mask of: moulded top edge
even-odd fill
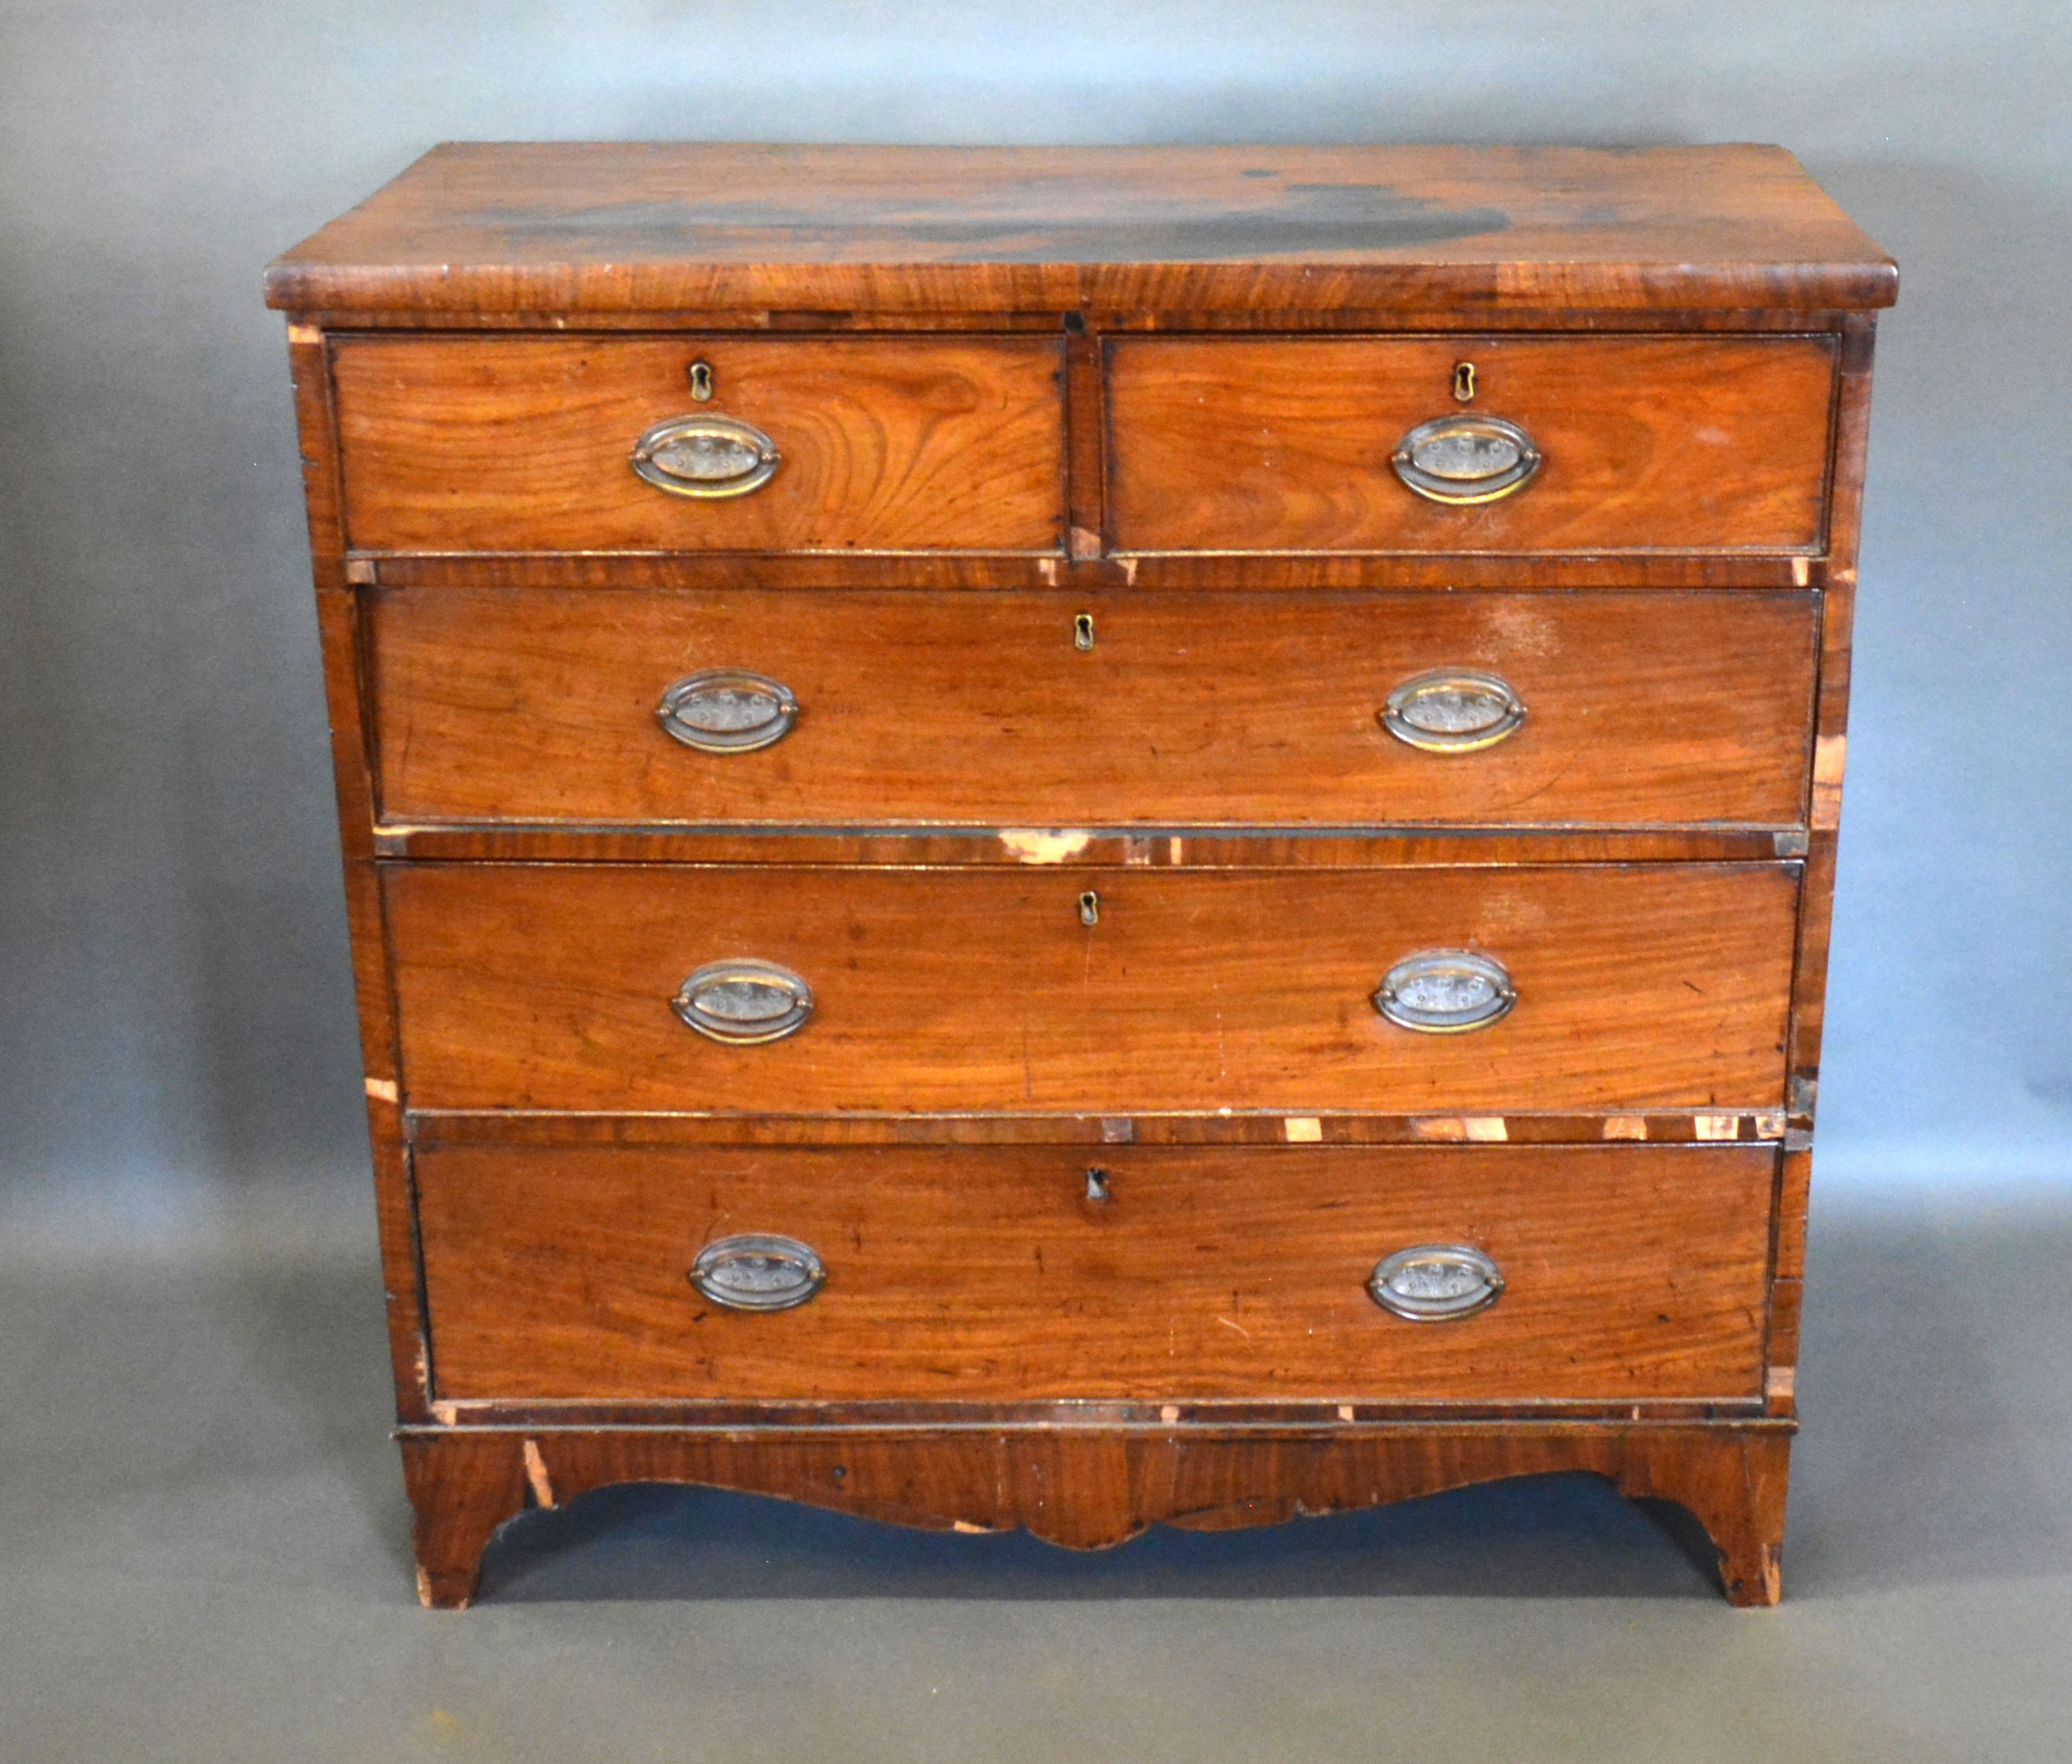
[[[1609,150],[1563,148],[917,148],[720,144],[467,143],[441,147],[268,268],[268,303],[298,311],[571,313],[686,309],[907,313],[1167,310],[1860,309],[1892,303],[1897,268],[1781,148],[1747,146]]]

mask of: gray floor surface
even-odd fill
[[[1218,1537],[1159,1532],[1119,1551],[1082,1558],[1017,1537],[935,1537],[710,1490],[613,1490],[520,1523],[491,1546],[482,1604],[465,1615],[424,1613],[414,1605],[371,1258],[354,1237],[288,1233],[183,1255],[54,1254],[18,1239],[0,1263],[0,1757],[10,1760],[2072,1760],[2072,1208],[1949,1204],[1824,1207],[1817,1216],[1783,1609],[1749,1614],[1726,1608],[1683,1534],[1581,1476],[1484,1487],[1382,1511]]]

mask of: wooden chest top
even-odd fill
[[[1896,294],[1896,266],[1779,148],[1745,145],[1620,151],[1566,148],[1286,147],[960,148],[619,143],[448,143],[276,261],[267,273],[269,303],[292,310],[481,322],[489,314],[869,310],[876,314],[1208,309],[1382,313],[1435,310],[1762,308],[1830,312],[1889,306]]]

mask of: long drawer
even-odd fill
[[[1122,553],[1296,551],[1484,553],[1817,550],[1824,544],[1827,468],[1836,362],[1833,337],[1456,337],[1411,338],[1125,338],[1107,345],[1110,543]]]
[[[443,1398],[1018,1399],[1209,1398],[1547,1399],[1746,1398],[1758,1393],[1773,1151],[1762,1147],[1171,1150],[1054,1147],[701,1151],[452,1146],[421,1150],[414,1161],[435,1378]],[[1434,1248],[1468,1255],[1399,1259],[1383,1292],[1443,1314],[1411,1319],[1382,1308],[1369,1286],[1388,1258]]]
[[[436,588],[389,591],[371,597],[371,668],[382,812],[391,821],[556,823],[900,823],[1047,826],[1155,824],[1623,826],[1716,822],[1794,823],[1802,817],[1818,609],[1804,594],[1143,594],[829,593]]]
[[[367,338],[341,339],[333,349],[346,533],[356,548],[438,553],[491,550],[962,550],[1054,553],[1062,549],[1063,429],[1058,343],[1038,338],[828,339]]]
[[[1143,870],[918,870],[583,865],[391,865],[385,874],[406,1103],[418,1109],[753,1112],[1347,1110],[1406,1112],[1779,1107],[1798,873],[1794,864],[1191,872]]]

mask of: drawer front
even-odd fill
[[[446,1147],[421,1150],[414,1161],[436,1375],[442,1398],[982,1399],[1207,1398],[1523,1400],[1750,1397],[1758,1393],[1773,1154],[1766,1148],[1144,1149],[1075,1147],[765,1151]],[[1503,1290],[1487,1307],[1446,1320],[1409,1321],[1377,1305],[1367,1285],[1382,1259],[1407,1247],[1467,1246],[1494,1262]],[[825,1280],[795,1308],[753,1312],[714,1302],[691,1282],[701,1252],[743,1234],[778,1235],[812,1251]],[[1106,1199],[1088,1199],[1090,1162]]]
[[[1696,550],[1815,551],[1823,546],[1835,348],[1832,337],[1459,337],[1389,340],[1126,339],[1109,345],[1110,539],[1121,552],[1584,553]],[[1541,458],[1537,471],[1496,500],[1460,505],[1431,501],[1408,487],[1391,462],[1409,434],[1430,421],[1468,416],[1499,419],[1519,429]],[[1476,370],[1472,404],[1454,397],[1455,369],[1465,362]]]
[[[1813,597],[1794,594],[1192,594],[1125,595],[411,589],[373,597],[373,673],[383,813],[403,821],[906,823],[1034,826],[1159,824],[1623,826],[1706,822],[1797,823],[1802,816],[1817,628]],[[724,711],[732,671],[757,676],[797,705],[790,720],[770,714],[743,751],[738,729],[666,733],[657,709],[677,681]],[[1486,676],[1464,721],[1451,676],[1462,669]],[[1455,716],[1428,701],[1453,690]],[[1524,713],[1509,722],[1501,686]]]
[[[346,338],[333,352],[348,538],[355,548],[425,552],[491,550],[1058,550],[1062,528],[1063,435],[1059,346],[1044,340],[737,340]],[[775,447],[777,468],[759,487],[724,496],[675,494],[637,475],[632,453],[644,434],[677,418],[749,424]],[[689,371],[701,361],[711,371],[709,400],[694,399]],[[755,474],[730,479],[671,479],[726,488]]]
[[[1661,1108],[1774,1109],[1779,1106],[1798,866],[1664,865],[1287,872],[1114,870],[916,870],[605,865],[405,865],[385,872],[407,1104],[414,1108],[763,1112],[1057,1111],[1099,1114],[1229,1109],[1478,1112]],[[1438,950],[1479,952],[1508,972],[1516,1007],[1464,1033],[1429,1033],[1383,1019],[1373,999],[1405,958]],[[711,963],[773,963],[810,989],[810,1008],[768,978],[714,1005],[742,1014],[733,1031],[792,1030],[747,1046],[686,1026],[672,1000],[696,1018]],[[1492,1003],[1501,987],[1426,977],[1403,997]]]

